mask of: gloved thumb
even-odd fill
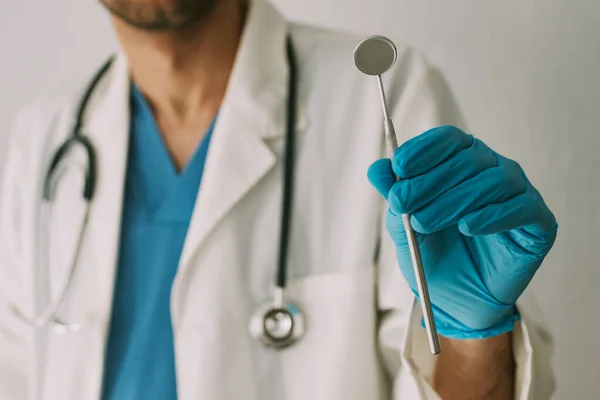
[[[387,200],[390,191],[392,187],[396,182],[396,178],[393,171],[390,159],[384,158],[386,159],[380,159],[371,164],[367,172],[367,176],[370,182],[381,195]]]

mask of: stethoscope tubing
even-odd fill
[[[35,317],[29,317],[13,306],[13,312],[22,320],[32,327],[40,329],[50,326],[57,332],[65,334],[78,332],[86,325],[82,323],[69,323],[58,318],[58,311],[72,285],[80,255],[86,230],[88,225],[90,205],[95,195],[97,174],[96,151],[92,143],[82,132],[84,116],[92,94],[113,63],[114,57],[111,57],[97,72],[86,89],[77,109],[75,124],[69,136],[54,153],[50,161],[43,183],[40,204],[40,226],[37,232],[37,260],[39,268],[48,267],[49,245],[49,217],[56,187],[64,170],[61,164],[72,149],[78,147],[84,149],[87,161],[82,197],[85,202],[85,212],[81,224],[73,258],[64,280],[56,291],[58,295]],[[262,315],[262,325],[267,326],[266,321],[267,315],[272,311],[288,313],[293,321],[303,322],[301,311],[294,305],[291,311],[286,309],[285,290],[287,279],[287,267],[291,222],[294,176],[295,127],[297,104],[297,69],[291,39],[288,35],[286,51],[289,68],[289,83],[287,105],[285,154],[283,180],[282,212],[280,230],[279,250],[272,305]],[[274,338],[269,332],[262,332],[265,337]],[[272,347],[281,348],[276,342]],[[291,331],[287,338],[293,336]],[[299,334],[293,339],[299,339]]]

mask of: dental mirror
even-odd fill
[[[354,54],[354,59],[356,67],[362,72],[368,75],[374,76],[383,74],[393,66],[397,57],[397,51],[395,46],[391,40],[383,36],[376,35],[364,39],[356,48]]]
[[[354,59],[356,67],[364,74],[377,77],[383,110],[384,118],[384,131],[390,159],[392,158],[398,146],[394,125],[389,114],[383,83],[381,75],[390,69],[395,63],[397,56],[397,49],[391,40],[383,36],[377,35],[368,37],[360,42],[354,51]],[[428,336],[431,353],[435,355],[441,352],[440,344],[433,315],[427,283],[417,238],[410,221],[412,217],[408,214],[403,214],[402,218],[407,237],[413,268],[415,275],[424,321]]]

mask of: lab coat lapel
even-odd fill
[[[110,315],[116,267],[117,267],[120,238],[121,218],[129,139],[130,111],[130,81],[127,61],[124,55],[118,55],[107,75],[100,83],[92,96],[83,130],[91,139],[96,149],[97,163],[97,185],[94,199],[91,206],[88,233],[95,267],[94,271],[100,297],[99,312],[104,318]]]
[[[287,25],[281,15],[267,1],[255,0],[251,4],[240,46],[223,103],[218,115],[204,170],[204,174],[181,260],[180,269],[184,272],[197,249],[216,226],[227,214],[269,171],[282,156],[273,152],[266,141],[284,137],[289,72],[286,55]],[[297,126],[302,123],[303,117],[298,117]]]
[[[123,56],[119,56],[93,91],[85,110],[81,134],[87,136],[95,149],[97,173],[95,195],[90,205],[88,225],[83,232],[81,251],[75,271],[74,284],[70,286],[64,303],[58,315],[70,322],[83,322],[89,325],[75,335],[50,334],[44,337],[44,355],[46,359],[40,368],[44,380],[39,386],[43,389],[44,399],[57,398],[99,399],[101,395],[106,340],[109,324],[115,273],[119,246],[121,213],[129,133],[129,77],[127,63]],[[63,200],[56,202],[56,211],[68,216],[79,203],[80,181],[66,178],[58,190],[58,196],[63,196]],[[56,220],[55,228],[64,228],[66,234],[71,231],[70,227],[79,227],[80,221],[66,217]],[[71,109],[64,118],[70,121],[63,131],[68,132],[73,116]],[[78,105],[81,96],[76,96],[74,106]],[[78,160],[76,152],[70,162]],[[70,248],[65,254],[74,254]]]

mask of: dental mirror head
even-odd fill
[[[384,36],[376,35],[365,38],[365,39],[359,43],[354,52],[354,59],[356,67],[365,74],[374,76],[383,74],[393,66],[397,57],[397,49],[391,40]]]

